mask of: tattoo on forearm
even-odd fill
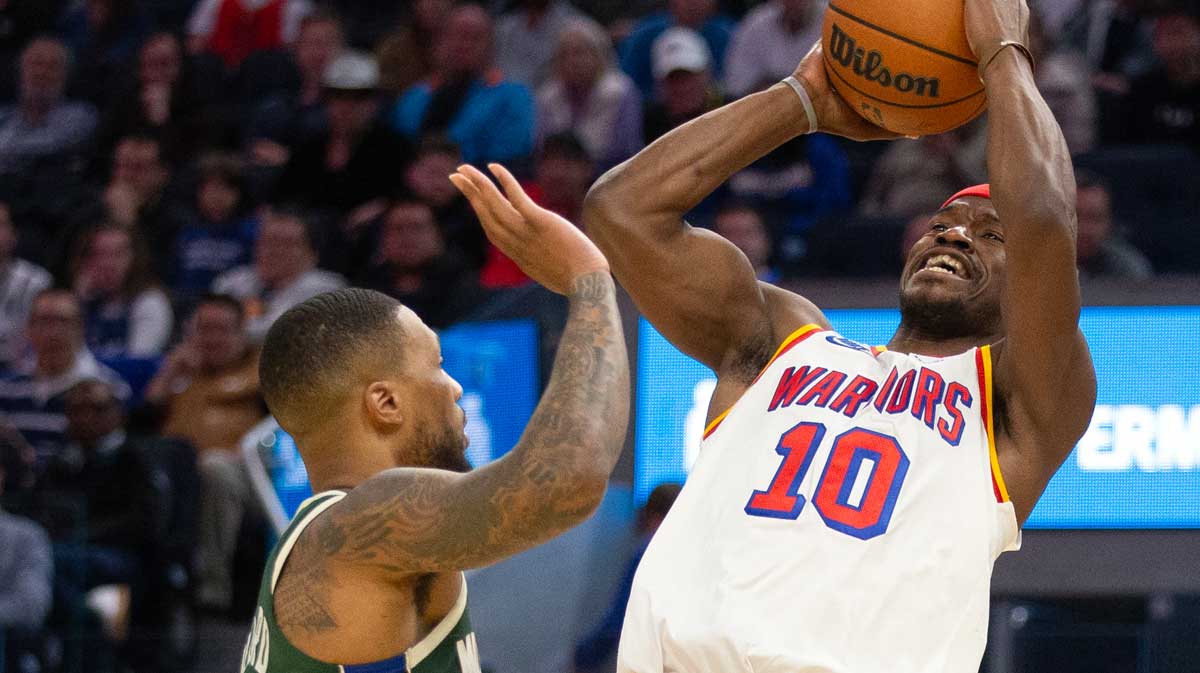
[[[596,272],[576,279],[569,294],[570,310],[549,384],[518,446],[505,458],[468,476],[423,471],[399,473],[394,479],[365,484],[314,524],[316,537],[312,546],[327,558],[385,568],[400,573],[419,573],[470,567],[492,562],[545,540],[574,524],[594,503],[594,493],[580,488],[580,475],[608,475],[622,448],[628,410],[628,367],[612,277],[606,272]],[[463,488],[447,489],[453,481]]]

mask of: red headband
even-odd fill
[[[941,208],[945,208],[958,198],[974,196],[990,199],[990,185],[985,183],[966,188],[956,193],[948,199],[942,204]]]

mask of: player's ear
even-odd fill
[[[368,416],[373,424],[393,430],[402,424],[404,420],[402,411],[403,407],[398,388],[393,382],[385,381],[376,381],[367,386],[364,395],[364,402]]]

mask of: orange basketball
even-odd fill
[[[968,45],[963,24],[963,0],[920,0],[914,3],[894,0],[831,0],[825,14],[822,39],[825,68],[832,83],[845,100],[867,120],[894,132],[910,135],[928,135],[947,131],[972,120],[983,111],[986,101],[983,87],[977,75],[977,62]]]

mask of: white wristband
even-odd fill
[[[809,123],[809,129],[807,133],[813,133],[817,131],[818,125],[816,115],[809,95],[800,82],[793,76],[788,76],[781,81],[793,89],[799,97],[805,111],[806,116]]]

